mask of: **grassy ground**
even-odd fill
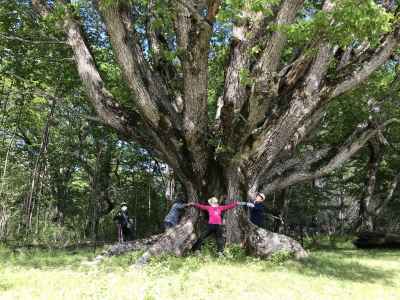
[[[218,258],[211,255],[206,250],[202,255],[183,258],[165,257],[152,261],[150,265],[141,270],[134,269],[130,266],[139,253],[109,259],[97,265],[88,265],[84,263],[94,257],[94,252],[81,250],[72,252],[59,251],[25,250],[12,251],[0,245],[0,299],[147,299],[183,299],[187,300],[198,299],[233,299],[336,299],[369,300],[400,299],[400,251],[362,251],[349,248],[312,251],[310,257],[302,262],[290,260],[283,261],[284,256],[276,256],[272,262],[243,257],[242,253],[236,249],[230,249],[225,258]]]

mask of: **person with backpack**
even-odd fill
[[[179,222],[183,212],[184,208],[188,206],[189,205],[184,203],[183,195],[179,194],[174,202],[171,207],[168,213],[164,219],[164,229],[167,230],[171,228],[176,226]]]
[[[118,238],[118,242],[123,242],[128,241],[133,239],[133,220],[129,218],[128,211],[127,203],[126,202],[122,202],[120,206],[120,208],[119,212],[115,215],[114,220],[116,222],[117,226]]]
[[[222,222],[222,213],[227,210],[235,208],[240,202],[233,202],[227,205],[219,205],[217,197],[213,197],[208,200],[209,205],[205,205],[196,203],[189,203],[188,206],[193,206],[197,208],[208,212],[208,222],[206,231],[203,232],[192,248],[193,251],[200,250],[203,242],[209,235],[214,235],[216,240],[217,246],[217,251],[219,255],[223,255],[224,247],[223,227]]]

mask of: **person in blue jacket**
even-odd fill
[[[188,205],[184,203],[184,200],[183,195],[179,195],[172,205],[168,213],[164,219],[164,226],[165,230],[176,226],[179,222],[184,208],[188,206]]]
[[[260,227],[265,227],[265,206],[263,203],[265,199],[265,195],[261,192],[257,192],[256,195],[255,199],[247,203],[248,208],[249,206],[250,212],[250,221],[254,224]]]

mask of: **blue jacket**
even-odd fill
[[[263,203],[253,203],[255,206],[252,208],[250,208],[250,221],[254,224],[260,227],[264,227],[265,221],[265,207]]]
[[[182,209],[185,207],[185,204],[180,202],[175,202],[172,206],[169,212],[166,216],[164,220],[164,222],[168,222],[172,224],[174,226],[178,224]]]

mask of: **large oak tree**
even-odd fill
[[[383,123],[369,122],[361,123],[341,146],[327,146],[306,151],[299,151],[313,132],[317,130],[329,104],[333,99],[359,86],[374,72],[391,59],[399,44],[400,38],[396,7],[391,1],[371,1],[327,0],[323,2],[298,0],[251,0],[247,1],[221,0],[108,1],[92,0],[91,5],[101,18],[116,60],[134,100],[133,109],[128,109],[108,90],[99,70],[84,28],[84,22],[68,1],[54,1],[51,6],[46,1],[32,0],[33,7],[43,19],[63,8],[62,25],[66,40],[73,52],[76,67],[89,99],[101,120],[127,138],[135,141],[172,167],[191,201],[204,201],[206,196],[226,193],[229,199],[244,198],[260,190],[269,194],[294,184],[324,176],[341,166],[373,136],[395,120],[387,120]],[[290,238],[262,230],[250,224],[238,208],[226,215],[228,242],[242,242],[255,254],[264,256],[280,249],[290,249],[300,256],[304,254],[301,246]],[[181,254],[193,244],[197,213],[192,209],[176,229],[160,237],[143,259],[166,251]],[[228,55],[217,68],[224,71],[223,78],[214,114],[210,114],[210,78],[215,78],[209,72],[214,53],[211,48],[213,44],[226,45]],[[225,28],[223,37],[216,38],[220,28]],[[302,43],[291,43],[298,36],[303,37]]]

